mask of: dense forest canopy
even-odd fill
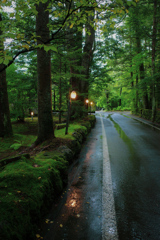
[[[146,109],[151,112],[152,121],[155,120],[157,110],[160,108],[160,45],[159,41],[160,35],[160,2],[157,0],[119,0],[107,1],[93,0],[89,1],[85,0],[64,0],[59,1],[35,0],[2,0],[0,8],[0,138],[12,134],[11,118],[18,118],[22,119],[33,111],[38,115],[38,134],[37,143],[54,136],[54,125],[52,117],[52,111],[59,111],[61,120],[61,112],[67,110],[67,102],[69,99],[69,93],[74,89],[77,93],[77,97],[73,104],[72,113],[72,118],[79,118],[87,113],[85,100],[89,99],[89,105],[93,101],[92,109],[101,108],[108,110],[132,110],[135,114]]]

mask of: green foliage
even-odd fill
[[[16,150],[17,150],[23,145],[20,143],[15,143],[11,145],[10,148]]]
[[[15,65],[11,65],[7,70],[7,77],[8,91],[10,106],[11,116],[17,118],[18,118],[18,116],[23,118],[26,114],[29,114],[29,109],[32,109],[36,107],[36,100],[37,96],[35,83],[36,81],[35,76],[31,75],[27,69],[23,70],[22,68],[22,70],[18,67]]]
[[[71,106],[71,120],[77,120],[83,118],[84,118],[84,117],[87,113],[87,108],[86,110],[84,106],[83,106],[81,101],[76,101],[72,103]]]
[[[18,134],[14,134],[12,138],[10,138],[0,139],[0,153],[2,153],[6,151],[8,149],[14,150],[18,150],[21,146],[29,147],[30,146],[35,142],[36,138],[36,136],[30,135],[24,135]]]
[[[25,135],[19,134],[15,134],[14,136],[14,140],[15,144],[14,142],[10,147],[12,149],[17,150],[22,146],[28,147],[32,145],[30,144],[33,144],[36,139],[36,137],[31,135]]]
[[[99,71],[98,75],[94,69],[93,74],[94,81],[91,86],[90,94],[94,96],[97,106],[107,109],[124,109],[122,108],[130,109],[132,105],[135,109],[143,107],[151,108],[152,104],[152,97],[153,95],[152,90],[154,89],[153,85],[156,83],[155,88],[157,109],[160,105],[159,98],[159,81],[156,76],[158,75],[159,69],[159,55],[158,50],[159,46],[158,41],[158,30],[157,28],[156,38],[157,44],[155,49],[156,53],[155,69],[155,73],[153,73],[153,59],[151,56],[152,47],[150,35],[152,35],[153,23],[153,4],[151,3],[146,4],[145,1],[139,2],[140,1],[130,2],[129,1],[124,5],[126,8],[126,15],[122,11],[123,17],[117,14],[115,18],[115,13],[121,13],[115,8],[112,10],[114,14],[110,14],[106,15],[106,19],[101,26],[101,31],[103,31],[103,43],[101,40],[97,45],[97,53],[95,57],[98,67],[100,66],[104,71]],[[106,71],[112,81],[112,83],[105,78],[104,72]],[[158,13],[155,18],[160,19],[160,15]],[[107,86],[102,82],[101,77],[107,84]],[[159,3],[157,6],[157,12],[160,7]],[[111,24],[114,24],[114,28],[112,28]],[[117,4],[121,4],[119,0]],[[103,76],[100,76],[101,72]]]

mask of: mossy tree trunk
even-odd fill
[[[93,24],[94,22],[94,18],[95,12],[93,7],[92,12],[91,9],[88,15],[88,20],[85,26],[86,35],[85,38],[85,42],[83,50],[83,55],[82,62],[83,70],[82,72],[84,76],[84,80],[81,80],[81,93],[85,94],[84,95],[84,99],[86,97],[88,98],[89,81],[90,69],[91,63],[93,58],[93,54],[95,46],[94,47],[95,39],[95,32]]]
[[[9,105],[7,89],[6,75],[6,71],[4,70],[1,72],[0,73],[0,137],[9,136],[13,135],[12,134],[12,127],[10,117]],[[0,40],[0,49],[2,55],[4,49],[2,40]],[[0,70],[4,69],[4,65],[5,64],[0,64]],[[2,21],[2,17],[0,13],[0,22]],[[0,35],[2,35],[2,31],[0,28]]]
[[[157,25],[157,0],[154,0],[154,8],[153,21],[153,25],[152,42],[152,76],[153,80],[152,85],[152,119],[153,123],[155,121],[156,111],[156,104],[155,87],[155,66],[156,50],[156,41]]]
[[[53,119],[52,116],[51,94],[51,61],[50,52],[46,52],[43,48],[38,48],[37,51],[37,60],[38,82],[38,137],[36,141],[36,145],[37,144],[51,138],[52,137],[54,137]],[[36,7],[38,13],[36,19],[36,27],[37,39],[37,44],[43,44],[47,42],[49,38],[49,30],[47,25],[49,22],[49,11],[47,11],[48,3],[48,2],[44,3],[40,2]]]

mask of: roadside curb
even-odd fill
[[[136,120],[149,126],[154,128],[158,130],[160,130],[160,124],[154,123],[146,119],[141,118],[135,115],[126,113],[121,113],[124,115],[122,116],[127,116]]]

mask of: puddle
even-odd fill
[[[129,148],[133,148],[132,145],[130,138],[128,137],[119,125],[115,122],[111,116],[111,115],[112,114],[108,115],[107,119],[108,117],[113,123],[115,128],[119,134],[119,135],[122,139],[129,147]]]
[[[129,156],[128,160],[130,160],[131,161],[136,172],[136,174],[138,174],[140,165],[139,165],[140,163],[140,159],[136,152],[136,151],[133,145],[133,141],[128,137],[119,125],[119,124],[115,122],[111,116],[113,114],[109,114],[111,115],[108,115],[108,117],[110,120],[114,125],[114,126],[120,137],[124,142],[128,148],[129,150],[130,155]]]

